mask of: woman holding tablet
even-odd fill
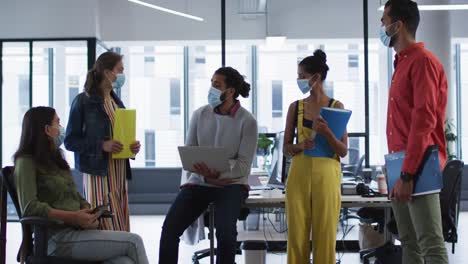
[[[239,95],[245,98],[249,96],[250,86],[238,71],[230,67],[223,67],[216,71],[211,80],[211,85],[208,96],[208,104],[196,110],[192,116],[187,137],[186,146],[221,147],[227,149],[230,155],[231,168],[224,171],[217,171],[208,167],[203,163],[195,164],[193,171],[188,172],[188,181],[182,187],[175,201],[172,205],[163,224],[160,244],[159,263],[169,264],[178,263],[178,256],[179,238],[187,227],[193,223],[208,207],[209,203],[214,202],[216,237],[218,242],[217,249],[217,264],[234,264],[237,239],[236,223],[243,201],[248,197],[248,178],[257,145],[257,123],[252,114],[242,107],[237,99]]]
[[[343,104],[329,97],[324,93],[323,84],[329,69],[326,63],[326,54],[321,50],[316,50],[313,56],[306,57],[298,64],[298,87],[305,94],[309,94],[306,98],[292,103],[289,107],[286,124],[284,146],[283,148],[285,155],[293,156],[288,177],[286,189],[286,206],[288,229],[287,262],[291,264],[310,263],[310,232],[312,226],[313,264],[331,264],[336,262],[335,254],[336,234],[341,204],[341,170],[339,158],[347,155],[347,133],[340,139],[335,136],[324,119],[319,116],[322,107],[328,107],[343,108]],[[321,134],[327,141],[335,154],[333,158],[323,157],[312,157],[305,155],[304,151],[314,148],[313,133]]]

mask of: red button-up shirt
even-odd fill
[[[441,166],[445,165],[447,158],[444,124],[447,101],[447,81],[443,66],[440,62],[432,53],[425,49],[423,43],[416,43],[395,55],[395,70],[392,79],[389,97],[387,119],[387,136],[388,148],[391,153],[406,150],[406,156],[402,171],[411,174],[417,173],[427,147],[431,145],[438,145]]]

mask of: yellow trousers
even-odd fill
[[[310,264],[310,235],[312,227],[312,238],[313,260],[314,264],[336,264],[336,235],[341,205],[341,170],[339,162],[335,159],[325,158],[308,157],[302,153],[295,156],[292,161],[287,181],[286,194],[286,207],[288,230],[287,253],[287,264]]]

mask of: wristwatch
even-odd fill
[[[414,179],[414,175],[404,172],[401,172],[400,177],[401,180],[405,182],[409,182],[413,180]]]

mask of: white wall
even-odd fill
[[[467,9],[462,11],[452,11],[451,10],[450,15],[451,33],[453,38],[467,38],[468,36],[468,32],[467,21],[468,13]],[[450,0],[451,3],[456,4],[468,4],[468,0]]]
[[[90,37],[97,36],[97,0],[91,0],[0,0],[0,38],[47,38],[78,37]]]

